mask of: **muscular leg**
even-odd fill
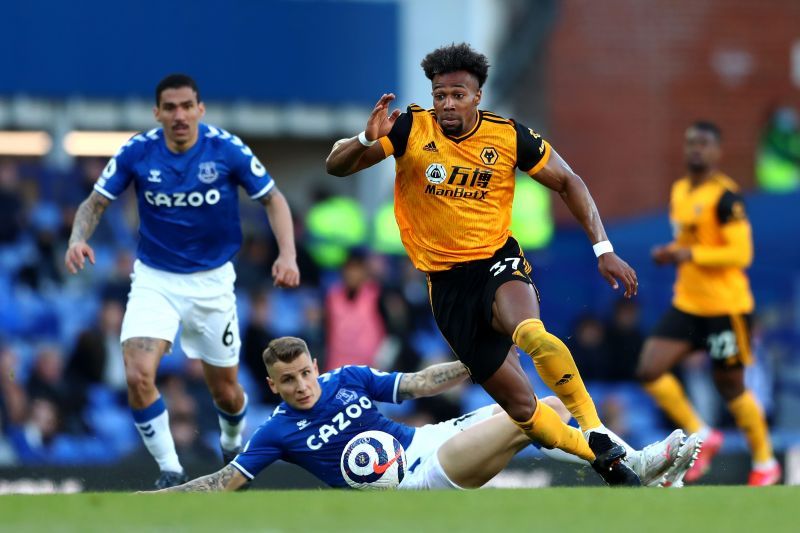
[[[514,343],[530,355],[541,378],[556,394],[577,421],[583,433],[563,424],[554,410],[545,404],[539,406],[534,416],[527,422],[515,421],[523,431],[547,424],[554,428],[559,425],[574,430],[570,433],[562,431],[556,440],[556,434],[545,434],[535,438],[547,448],[557,447],[586,459],[609,485],[639,486],[639,478],[622,460],[626,453],[624,445],[613,440],[615,436],[602,425],[593,401],[586,388],[571,354],[562,341],[546,331],[539,317],[539,306],[533,286],[521,281],[513,280],[502,284],[495,292],[492,308],[492,327],[497,331],[511,336]],[[575,435],[580,437],[581,443],[573,441]],[[579,448],[584,442],[587,447]],[[592,453],[584,453],[587,448]],[[564,446],[566,440],[570,445]]]
[[[658,337],[651,337],[646,340],[640,356],[636,374],[638,379],[645,383],[655,381],[670,370],[692,352],[692,346],[688,341]]]
[[[482,384],[484,388],[513,421],[518,431],[522,430],[528,439],[535,441],[548,448],[558,448],[586,459],[591,462],[595,457],[580,431],[564,424],[557,413],[546,404],[537,401],[531,385],[521,368],[517,355],[507,355],[503,364],[491,377]]]
[[[489,379],[482,383],[483,387],[504,411],[513,419],[519,421],[526,421],[533,416],[537,402],[532,385],[525,374],[516,355],[510,352],[501,366]]]
[[[160,339],[136,337],[125,340],[123,344],[123,353],[128,389],[128,396],[136,427],[146,447],[158,464],[161,471],[181,473],[183,469],[179,462],[169,427],[169,420],[165,405],[155,385],[156,372],[161,359],[170,346],[170,342]]]
[[[492,417],[471,427],[447,440],[438,450],[438,459],[445,473],[452,482],[463,488],[477,488],[484,485],[506,467],[516,454],[530,444],[530,439],[503,413],[500,407],[496,406]],[[541,405],[547,405],[555,411],[563,423],[568,423],[572,416],[558,398],[550,396],[539,400]],[[542,448],[546,455],[557,460],[586,464],[583,459],[559,449],[550,450]]]
[[[155,384],[156,372],[161,359],[172,344],[165,340],[142,337],[127,339],[123,344],[123,354],[128,390],[128,396],[129,404],[132,409],[143,409],[158,400],[159,394]]]
[[[750,390],[746,390],[744,382],[744,368],[741,366],[729,367],[714,367],[713,374],[714,383],[720,394],[726,402],[731,413],[738,427],[744,434],[752,453],[754,465],[759,466],[774,460],[773,452],[765,416],[757,400]]]
[[[651,337],[646,342],[643,348],[637,372],[637,376],[643,387],[653,398],[656,403],[668,416],[674,423],[690,434],[701,431],[706,425],[693,408],[680,383],[669,370],[690,353],[693,346],[687,341],[658,337]]]
[[[578,422],[584,432],[602,426],[593,402],[583,382],[570,352],[560,339],[547,332],[539,319],[540,311],[534,288],[530,285],[521,281],[511,281],[503,284],[496,291],[493,306],[493,328],[512,337],[515,343],[532,357],[538,373],[543,380],[563,402]]]
[[[245,394],[237,379],[238,373],[238,365],[227,367],[220,367],[211,365],[203,361],[204,377],[218,412],[218,418],[221,430],[220,442],[226,462],[237,453],[242,441],[242,435],[245,425],[245,418],[247,403]]]
[[[242,388],[238,381],[238,365],[227,367],[219,367],[211,365],[202,361],[205,380],[216,406],[225,411],[231,413],[238,413],[244,406],[244,393]]]
[[[530,440],[509,418],[506,414],[500,413],[489,418],[448,439],[437,451],[440,464],[450,480],[461,488],[477,488],[482,486],[506,467],[515,454],[530,444]]]
[[[572,417],[571,415],[564,405],[557,397],[552,396],[548,396],[543,398],[538,398],[537,401],[544,403],[551,407],[565,424],[569,423]],[[492,411],[493,415],[505,412],[499,405],[495,404]]]

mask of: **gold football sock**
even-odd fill
[[[744,434],[751,450],[754,463],[769,461],[774,457],[767,425],[763,411],[751,391],[747,390],[745,392],[728,403],[728,407],[737,425]]]
[[[666,373],[653,381],[643,384],[643,388],[652,396],[656,403],[676,425],[690,434],[700,431],[705,425],[692,406],[684,391],[682,385],[672,373]]]
[[[583,382],[573,358],[568,349],[560,339],[546,331],[540,319],[528,319],[518,325],[512,337],[514,343],[531,356],[539,375],[547,386],[557,395],[580,425],[582,432],[602,426],[594,404]]]
[[[566,425],[551,407],[537,400],[537,406],[530,420],[521,422],[511,419],[529,438],[546,448],[557,448],[591,462],[595,461],[595,456],[581,432],[576,428]]]

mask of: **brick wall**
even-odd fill
[[[793,42],[800,41],[800,0],[565,0],[549,44],[544,75],[550,141],[589,185],[605,218],[633,215],[663,207],[667,202],[670,183],[682,173],[681,137],[687,124],[700,117],[719,122],[725,136],[723,168],[748,190],[754,187],[753,170],[754,153],[760,129],[771,106],[783,101],[800,108],[800,88],[791,85],[790,54]],[[562,221],[571,218],[562,205],[557,206],[557,218]]]

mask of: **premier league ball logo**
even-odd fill
[[[345,447],[341,457],[340,465],[342,474],[346,482],[353,488],[365,490],[383,490],[396,489],[405,476],[406,462],[405,453],[401,444],[390,434],[379,431],[366,431],[351,439]]]

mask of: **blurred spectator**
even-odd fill
[[[756,177],[759,184],[764,190],[775,192],[786,192],[800,189],[800,119],[796,110],[787,106],[781,106],[773,111],[762,134],[756,157]]]
[[[304,220],[298,216],[296,211],[292,209],[293,224],[295,237],[297,260],[298,267],[301,275],[301,284],[306,287],[316,288],[320,286],[321,280],[321,275],[320,268],[312,256],[307,246],[308,238]],[[273,233],[269,232],[272,257],[277,257],[278,252],[277,243]]]
[[[608,355],[606,374],[606,381],[635,381],[635,373],[639,355],[643,346],[644,338],[641,332],[640,319],[640,310],[638,304],[632,300],[620,299],[615,303],[611,320],[606,329],[606,340]]]
[[[0,245],[14,243],[21,237],[23,226],[23,200],[20,187],[18,168],[11,160],[2,160],[0,164]]]
[[[378,283],[372,279],[367,264],[367,253],[357,248],[351,252],[342,268],[342,281],[331,287],[326,297],[325,304],[327,350],[324,368],[331,369],[348,364],[373,366],[379,348],[385,337],[385,325],[379,309],[381,289]]]
[[[270,282],[271,264],[271,253],[265,237],[247,236],[244,241],[238,256],[236,268],[236,280],[235,285],[238,290],[243,290],[248,292],[257,290],[263,287]]]
[[[130,276],[133,270],[133,266],[135,258],[134,254],[128,249],[118,249],[115,253],[113,266],[111,271],[102,284],[100,291],[101,296],[104,301],[109,301],[113,300],[123,305],[123,309],[126,303],[131,281]]]
[[[602,420],[604,425],[618,435],[626,439],[630,438],[628,419],[624,400],[612,394],[604,397],[598,406],[598,412]]]
[[[412,344],[413,325],[410,306],[401,291],[390,289],[382,292],[379,301],[379,308],[386,330],[386,336],[375,358],[375,367],[389,371],[414,372],[420,368],[422,358]]]
[[[431,329],[434,334],[439,338],[440,334],[433,321],[430,305],[426,275],[416,269],[410,259],[405,255],[399,259],[399,278],[403,295],[410,308],[410,312],[413,323],[413,330],[424,329]]]
[[[347,258],[349,249],[365,245],[368,231],[366,221],[366,216],[361,205],[355,199],[348,197],[331,195],[329,191],[321,188],[314,191],[312,200],[313,204],[306,217],[306,223],[309,251],[315,262],[323,269],[335,269],[341,267]]]
[[[81,332],[70,357],[67,369],[67,377],[72,386],[72,395],[81,397],[80,403],[84,406],[86,389],[91,385],[102,384],[121,394],[127,391],[126,379],[120,337],[124,307],[121,302],[115,299],[108,299],[102,302],[97,318],[92,327]]]
[[[212,463],[217,461],[217,454],[202,443],[201,432],[214,432],[215,437],[218,430],[215,412],[210,396],[202,378],[202,363],[198,360],[187,360],[187,368],[191,377],[187,379],[174,374],[166,376],[159,382],[159,388],[168,406],[170,415],[170,430],[173,436],[177,451],[182,460],[190,462],[197,461]],[[210,427],[201,428],[201,424],[197,414],[212,414]]]
[[[174,440],[177,452],[182,461],[189,463],[195,463],[211,465],[217,462],[218,458],[216,452],[209,448],[200,437],[200,433],[196,417],[188,413],[177,413],[174,415],[170,414],[170,430]]]
[[[266,385],[266,370],[262,358],[262,354],[267,345],[276,336],[266,328],[269,322],[270,308],[268,294],[265,290],[251,292],[249,313],[242,337],[241,360],[247,368],[259,386],[262,393],[261,398],[252,399],[269,404],[279,403],[278,395],[274,394]]]
[[[63,281],[60,268],[61,260],[61,249],[57,240],[57,231],[56,222],[53,218],[56,214],[51,210],[51,206],[42,206],[32,213],[34,234],[34,242],[36,253],[27,264],[23,266],[19,273],[19,281],[26,284],[33,289],[41,291],[54,285],[60,285]]]
[[[607,367],[610,359],[606,341],[606,333],[604,324],[593,315],[585,315],[577,321],[574,330],[574,334],[567,339],[567,344],[575,360],[583,379],[587,381],[604,381],[608,378]]]
[[[48,456],[52,454],[50,449],[57,435],[60,425],[59,411],[57,404],[47,398],[36,398],[31,401],[28,416],[22,427],[13,429],[10,433],[10,439],[20,460],[25,464],[47,462]]]
[[[12,445],[6,437],[4,432],[0,430],[0,467],[14,466],[17,462],[17,458]],[[2,409],[0,409],[0,428],[4,427],[4,422]]]
[[[27,414],[27,397],[24,389],[20,384],[17,378],[19,359],[16,353],[9,347],[1,347],[0,352],[0,418],[4,424],[0,429],[6,430],[9,425],[21,424]]]
[[[32,405],[37,399],[44,399],[56,406],[56,416],[61,419],[61,426],[70,433],[86,433],[86,428],[82,420],[82,405],[80,399],[73,394],[72,383],[65,378],[64,372],[65,364],[63,354],[57,345],[44,345],[39,348],[34,362],[33,369],[26,386],[26,391]],[[42,417],[42,413],[37,413]]]

